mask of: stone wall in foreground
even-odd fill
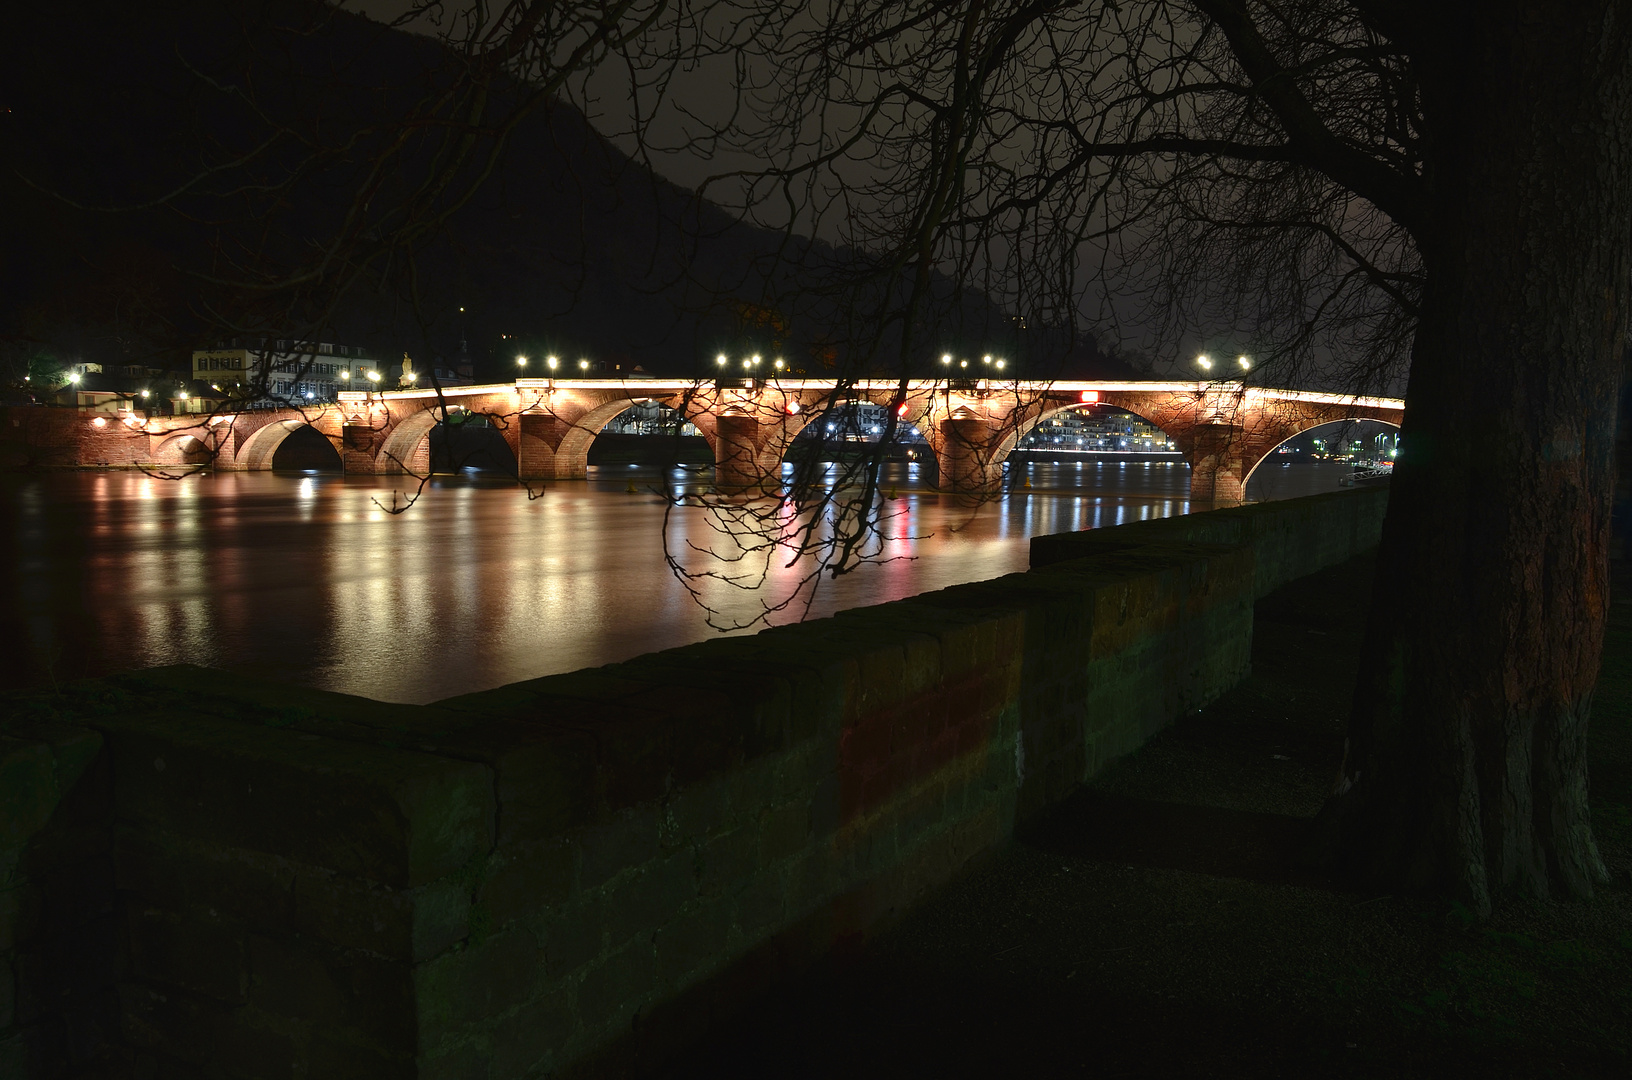
[[[1379,544],[1388,498],[1387,486],[1353,488],[1331,493],[1133,523],[1115,528],[1037,536],[1031,539],[1031,568],[1035,570],[1101,550],[1106,543],[1131,544],[1177,542],[1250,546],[1255,554],[1255,597],[1262,597],[1291,581],[1337,563]]]
[[[147,1075],[511,1078],[591,1069],[660,1052],[768,981],[883,922],[1006,841],[1015,828],[1182,713],[1217,697],[1247,672],[1254,600],[1268,581],[1339,562],[1374,542],[1383,502],[1363,492],[1122,527],[1039,544],[1061,560],[1027,572],[744,637],[723,639],[420,707],[391,705],[184,667],[155,670],[8,706],[0,755],[6,827],[1,834],[0,969],[16,992],[0,999],[0,1075],[64,1075],[74,1056],[140,1062]]]

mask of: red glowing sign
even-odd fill
[[[898,416],[906,416],[909,410],[909,405],[905,402],[901,402],[897,408],[897,412]]]
[[[1081,392],[1080,397],[1081,402],[1086,403],[1097,403],[1099,399],[1099,395],[1097,391],[1086,390]]]

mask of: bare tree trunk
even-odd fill
[[[1607,877],[1589,827],[1585,740],[1609,594],[1608,557],[1617,393],[1626,334],[1632,211],[1632,106],[1627,5],[1602,2],[1590,12],[1541,3],[1513,4],[1500,14],[1469,16],[1419,53],[1428,121],[1432,235],[1422,239],[1428,273],[1373,607],[1338,795],[1332,804],[1345,863],[1384,886],[1447,893],[1486,913],[1497,891],[1585,897]]]

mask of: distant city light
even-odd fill
[[[1238,356],[1238,363],[1243,371],[1250,369],[1251,365],[1249,358],[1244,355]]]
[[[717,355],[716,361],[717,365],[723,367],[728,363],[728,359],[724,353]]]
[[[586,359],[580,359],[579,364],[580,370],[587,371],[589,367],[589,361]]]
[[[953,357],[949,354],[943,354],[941,358],[942,364],[948,366],[952,363]]]
[[[780,358],[776,358],[774,362],[774,367],[779,371],[784,368],[784,361]]]
[[[559,362],[556,356],[551,355],[546,357],[546,363],[549,369],[552,371],[556,370]]]
[[[1196,364],[1204,370],[1210,370],[1212,365],[1211,360],[1205,355],[1199,355],[1196,359]]]
[[[517,355],[516,360],[518,368],[524,368],[527,363],[527,357],[523,355]]]

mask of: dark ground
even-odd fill
[[[761,1002],[661,1074],[704,1077],[1065,1076],[1624,1077],[1632,1069],[1632,604],[1614,608],[1591,734],[1594,829],[1616,880],[1591,903],[1508,902],[1489,923],[1426,901],[1353,892],[1298,867],[1306,820],[1319,807],[1337,766],[1370,580],[1370,562],[1360,560],[1291,585],[1257,605],[1252,677],[1223,699],[1174,725],[994,858],[858,950]]]

